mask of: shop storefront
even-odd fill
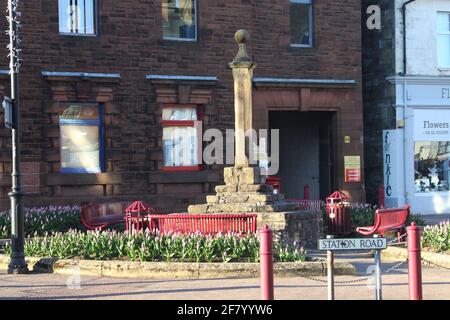
[[[383,131],[384,155],[384,173],[386,202],[388,206],[398,206],[406,203],[411,204],[413,213],[430,214],[450,213],[450,193],[449,189],[450,163],[450,79],[437,77],[397,77],[390,79],[396,87],[396,101],[397,129]]]

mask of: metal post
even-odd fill
[[[261,296],[261,300],[274,300],[274,290],[273,267],[273,232],[269,229],[268,225],[265,225],[264,229],[260,230],[260,276]]]
[[[376,274],[376,300],[382,300],[382,279],[381,260],[381,250],[375,250],[375,254]]]
[[[375,250],[374,259],[375,259],[376,271],[376,293],[375,291],[376,296],[376,300],[382,300],[382,279],[381,260],[381,250]],[[378,235],[374,235],[374,238],[378,238],[380,236]]]
[[[10,66],[11,88],[11,97],[13,104],[13,114],[12,139],[12,189],[9,194],[11,201],[11,237],[12,249],[11,260],[8,267],[8,273],[19,274],[28,273],[28,267],[25,261],[24,252],[24,216],[22,199],[23,195],[21,188],[20,177],[20,128],[19,79],[18,75],[19,71],[19,56],[18,10],[18,4],[19,0],[8,0],[10,49]]]
[[[327,270],[328,290],[328,300],[333,300],[335,299],[334,280],[334,255],[333,251],[329,250],[327,252]],[[335,238],[331,235],[327,235],[327,239],[332,239]]]
[[[413,222],[411,226],[407,227],[407,240],[408,262],[408,272],[409,294],[409,300],[423,300],[422,289],[422,282],[421,259],[421,243],[420,228]]]

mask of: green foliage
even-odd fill
[[[66,232],[71,229],[84,230],[80,222],[80,208],[77,206],[48,206],[50,207],[28,208],[23,209],[25,217],[24,222],[24,231],[26,237],[37,236],[42,236],[46,233],[55,232]],[[10,238],[11,235],[10,212],[4,211],[0,213],[0,239],[5,239]]]
[[[411,225],[412,222],[415,222],[417,226],[425,226],[426,224],[424,220],[419,216],[421,215],[413,215],[413,214],[409,216],[406,223],[408,226]]]
[[[424,247],[428,247],[438,252],[441,252],[450,250],[450,220],[439,225],[433,226],[426,226],[422,233],[422,244]]]
[[[354,230],[358,227],[368,226],[373,225],[376,208],[372,206],[366,204],[364,205],[356,205],[351,207],[350,210],[350,218],[351,222],[352,230]]]
[[[66,233],[56,233],[27,241],[25,245],[25,256],[68,258],[77,257],[85,259],[105,260],[124,259],[133,261],[202,262],[228,262],[232,261],[259,262],[259,239],[255,236],[242,236],[231,233],[212,236],[206,236],[198,233],[185,235],[176,234],[162,235],[150,232],[131,234],[113,231],[93,232],[84,233],[79,231],[72,230]],[[274,261],[287,262],[306,261],[307,253],[303,248],[299,248],[294,245],[288,246],[278,241],[274,241]],[[5,247],[5,254],[10,254],[11,250],[9,245]]]

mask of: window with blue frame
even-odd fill
[[[169,40],[188,41],[197,41],[197,29],[196,0],[162,0],[162,23],[163,39]]]
[[[291,46],[296,47],[312,47],[313,43],[313,34],[312,36],[313,28],[313,5],[312,0],[289,0],[290,4],[290,12],[291,42]]]
[[[103,138],[102,105],[94,104],[73,104],[63,111],[60,117],[60,129],[61,173],[100,173],[104,171]]]
[[[59,14],[59,30],[61,34],[68,35],[85,35],[94,36],[97,32],[97,19],[96,15],[97,7],[97,0],[58,0]]]

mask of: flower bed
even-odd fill
[[[80,222],[80,206],[48,206],[50,207],[28,208],[24,208],[25,219],[24,220],[24,231],[26,237],[37,236],[42,236],[46,233],[57,232],[66,232],[71,229],[84,230]],[[0,213],[0,239],[5,239],[10,238],[11,234],[10,217],[10,211],[4,211]]]
[[[436,252],[450,252],[450,221],[447,221],[435,226],[426,226],[422,233],[422,245],[424,248],[428,248]]]
[[[154,261],[177,262],[259,262],[259,241],[257,236],[241,236],[231,233],[214,236],[207,236],[199,234],[179,235],[180,234],[165,235],[149,232],[134,234],[121,233],[114,231],[92,232],[70,231],[66,233],[58,233],[27,241],[25,245],[25,255],[38,257],[73,258],[104,260]],[[307,254],[305,250],[284,244],[278,241],[274,241],[274,260],[278,262],[302,262],[307,260]],[[8,244],[4,249],[6,254],[10,254],[11,248]]]

